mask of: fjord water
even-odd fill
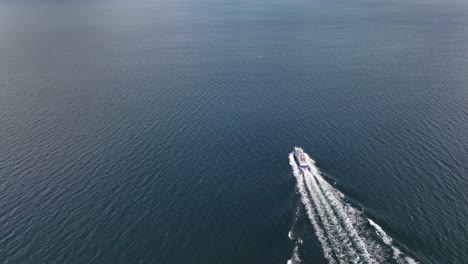
[[[465,1],[413,0],[223,1],[198,0],[156,1],[2,1],[0,7],[0,263],[286,263],[293,253],[294,244],[287,236],[293,225],[300,225],[304,246],[300,253],[301,263],[327,263],[313,228],[307,219],[287,156],[294,145],[301,145],[316,161],[326,180],[345,195],[351,205],[379,225],[405,254],[422,263],[465,263],[468,256],[468,193],[468,49],[468,5]]]

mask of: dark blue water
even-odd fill
[[[302,263],[328,263],[310,222],[306,217],[288,161],[288,154],[294,145],[301,145],[316,161],[326,179],[345,195],[350,204],[383,228],[402,252],[422,263],[465,263],[468,258],[468,74],[468,5],[465,1],[419,0],[213,1],[209,0],[145,1],[2,1],[0,8],[0,263],[286,263],[293,253],[294,243],[287,235],[293,226],[300,226]]]

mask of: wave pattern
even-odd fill
[[[361,213],[346,202],[344,195],[328,183],[321,175],[318,169],[307,155],[305,156],[309,161],[310,170],[300,170],[295,162],[293,154],[290,153],[289,158],[290,164],[297,181],[297,190],[299,194],[307,215],[314,229],[316,236],[321,244],[325,259],[332,264],[336,263],[340,264],[349,263],[395,263],[399,264],[410,263],[417,263],[414,259],[402,253],[393,243],[393,239],[384,232],[382,228],[373,221],[365,217]],[[299,253],[300,240],[290,234],[290,238],[296,240],[293,256],[287,263],[302,263]],[[295,216],[298,217],[299,210]]]

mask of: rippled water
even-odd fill
[[[294,225],[304,241],[300,254],[302,263],[328,263],[313,227],[306,214],[287,156],[294,145],[301,145],[317,163],[325,179],[344,195],[350,206],[380,226],[402,252],[422,263],[465,263],[468,256],[468,206],[468,74],[468,4],[464,1],[415,0],[287,1],[282,0],[234,1],[187,0],[167,1],[10,1],[4,0],[0,7],[0,263],[287,263],[296,245],[287,235]]]

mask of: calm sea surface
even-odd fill
[[[223,0],[129,1],[5,1],[0,2],[0,263],[14,264],[91,263],[231,264],[248,263],[285,263],[293,256],[297,242],[287,237],[293,226],[302,226],[295,231],[302,239],[298,263],[327,263],[322,247],[305,212],[287,155],[298,144],[315,160],[325,179],[346,196],[346,200],[363,216],[377,222],[403,253],[421,263],[467,263],[468,251],[468,2],[452,0],[283,0],[227,1]]]

